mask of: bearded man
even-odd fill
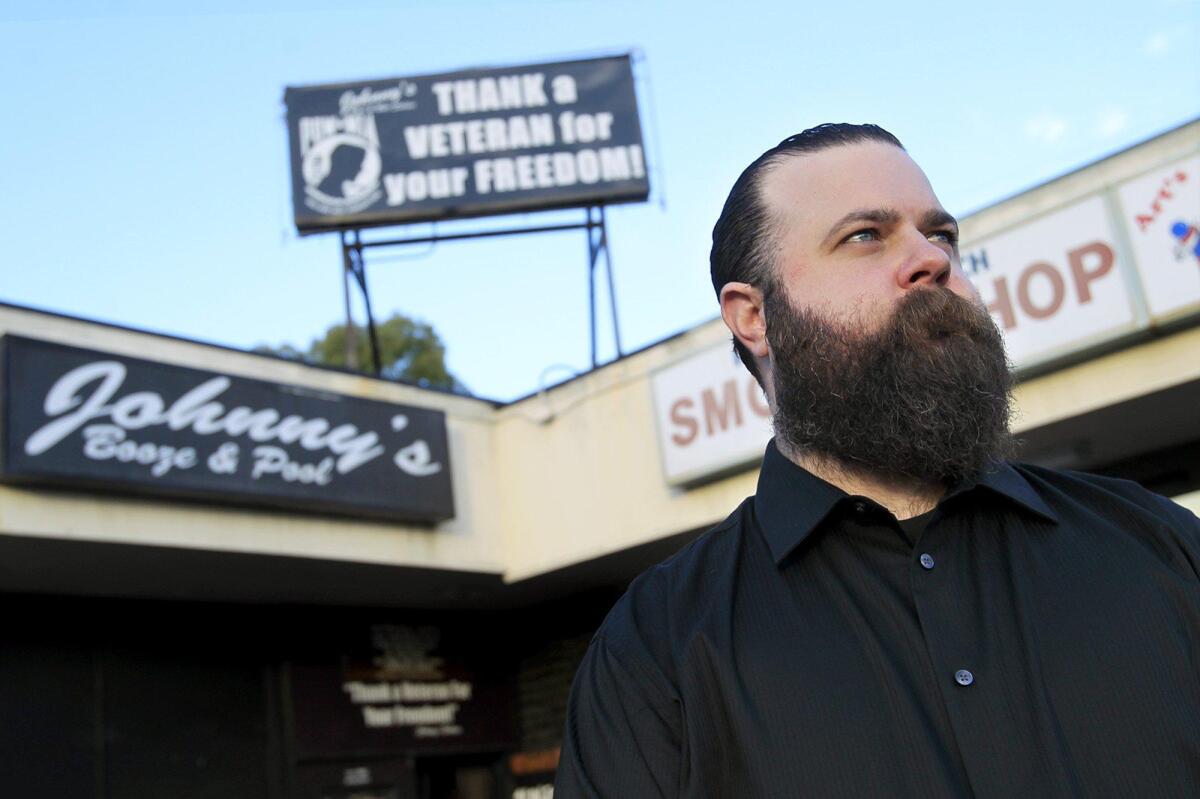
[[[572,689],[555,797],[1198,797],[1200,791],[1200,521],[1188,511],[1129,482],[1007,463],[1010,374],[999,333],[959,264],[956,223],[897,139],[876,125],[823,125],[791,137],[752,162],[734,185],[713,234],[711,277],[737,351],[765,389],[776,432],[764,458],[757,490],[727,520],[634,582],[597,632]]]

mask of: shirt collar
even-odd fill
[[[987,489],[1013,502],[1051,522],[1057,524],[1059,519],[1057,514],[1036,491],[1021,473],[1010,464],[1000,461],[983,473],[976,481],[958,486],[947,493],[947,499],[977,486]]]
[[[773,438],[767,446],[760,473],[754,504],[755,514],[776,564],[780,563],[791,551],[807,538],[814,528],[824,520],[841,500],[848,496],[843,490],[825,481],[793,463],[780,453]]]
[[[773,559],[777,565],[813,532],[849,494],[790,461],[780,453],[773,438],[767,446],[759,476],[754,503],[755,514]],[[1058,523],[1058,516],[1019,472],[1007,463],[997,463],[976,480],[959,484],[948,491],[944,501],[978,487],[986,489],[1013,502],[1053,523]]]

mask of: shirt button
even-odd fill
[[[919,560],[920,564],[927,570],[932,570],[935,565],[935,560],[931,555],[927,553],[920,554]]]
[[[856,501],[853,506],[855,511],[860,514],[865,512],[867,507],[863,501]]]
[[[956,671],[954,676],[957,683],[963,686],[970,686],[974,681],[974,676],[971,671],[965,669],[961,669]]]

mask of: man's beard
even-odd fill
[[[786,450],[831,458],[835,467],[881,475],[947,483],[973,478],[991,462],[1012,454],[1012,440],[1009,431],[1011,376],[1000,334],[985,308],[942,287],[909,291],[877,333],[859,334],[860,326],[830,320],[815,312],[794,309],[781,289],[770,292],[766,301],[767,337],[771,348],[775,399],[774,429]]]

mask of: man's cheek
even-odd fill
[[[964,274],[957,270],[951,276],[949,286],[956,294],[970,300],[980,307],[986,310],[986,305],[978,288],[973,281],[969,280]]]

